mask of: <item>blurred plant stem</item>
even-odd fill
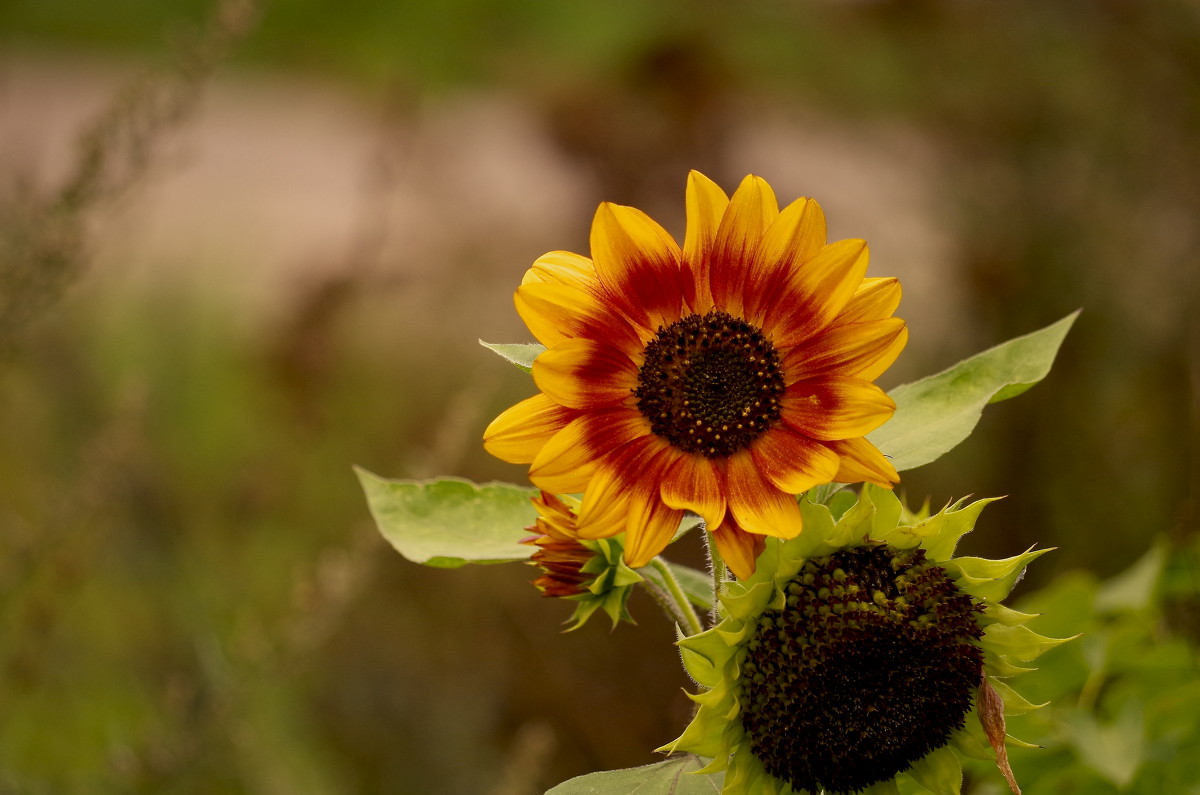
[[[205,27],[175,44],[168,69],[145,76],[120,92],[80,135],[74,163],[62,184],[46,191],[32,185],[24,175],[15,175],[8,186],[0,188],[0,344],[10,344],[24,326],[52,306],[86,267],[91,253],[90,226],[95,216],[148,178],[169,135],[184,125],[196,111],[205,85],[236,44],[254,29],[259,15],[256,0],[218,0]]]

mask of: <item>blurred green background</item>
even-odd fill
[[[910,502],[1004,494],[964,544],[969,553],[1008,557],[1031,545],[1054,546],[1016,593],[1040,601],[1060,635],[1090,629],[1094,645],[1068,645],[1032,686],[1064,707],[1029,728],[1050,751],[1013,755],[1028,792],[1200,792],[1195,770],[1162,772],[1197,750],[1197,574],[1195,542],[1200,426],[1200,6],[1190,0],[799,2],[464,0],[443,3],[192,0],[3,0],[0,20],[0,792],[534,793],[580,772],[646,763],[689,719],[670,629],[648,600],[631,605],[641,625],[559,634],[568,607],[536,598],[524,566],[431,571],[404,562],[376,537],[350,466],[397,478],[450,474],[521,481],[524,472],[486,457],[478,439],[489,418],[533,390],[528,379],[475,344],[526,339],[510,297],[528,263],[548,249],[585,251],[591,212],[601,199],[638,205],[681,235],[685,171],[697,167],[731,190],[748,171],[767,177],[784,201],[811,194],[827,208],[833,237],[865,237],[872,245],[872,274],[901,276],[912,343],[884,383],[889,387],[1085,308],[1046,383],[990,411],[967,444],[903,481]],[[1094,602],[1099,582],[1127,569],[1156,543],[1167,576],[1132,607]],[[997,776],[970,776],[978,792],[996,792]]]

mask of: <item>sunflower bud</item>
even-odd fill
[[[596,610],[603,609],[615,625],[619,621],[633,621],[625,607],[632,587],[644,578],[624,564],[622,541],[617,538],[593,540],[579,538],[576,529],[576,512],[566,500],[542,490],[532,501],[539,515],[535,524],[527,529],[535,534],[521,542],[536,547],[529,561],[543,572],[532,581],[544,596],[568,599],[578,602],[569,629],[575,629],[584,624]]]

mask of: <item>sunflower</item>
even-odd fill
[[[1064,641],[1039,636],[1024,625],[1030,617],[1000,604],[1031,561],[1047,550],[1029,551],[1004,561],[952,557],[959,538],[971,529],[987,500],[952,505],[933,517],[909,515],[890,491],[864,486],[862,497],[835,523],[828,508],[803,500],[807,531],[792,541],[769,541],[755,573],[744,581],[726,583],[720,598],[721,621],[708,631],[679,641],[686,668],[703,690],[692,697],[700,706],[683,735],[660,751],[693,753],[713,760],[702,772],[725,770],[724,795],[780,795],[784,793],[899,793],[898,778],[909,777],[939,795],[958,795],[961,783],[960,755],[995,759],[1014,792],[1019,792],[1007,762],[1003,716],[1035,709],[1001,680],[1026,670],[1017,665]]]
[[[626,605],[633,586],[643,581],[643,577],[626,566],[623,561],[623,550],[619,539],[580,539],[576,529],[575,502],[569,498],[564,499],[543,491],[531,500],[538,514],[535,524],[526,529],[533,534],[520,542],[537,548],[528,562],[543,572],[532,583],[545,597],[566,599],[576,602],[575,611],[568,621],[572,630],[580,627],[599,609],[607,613],[614,625],[620,621],[633,621],[627,610]]]
[[[556,598],[578,596],[587,592],[587,584],[595,577],[583,570],[596,554],[594,549],[581,543],[575,531],[575,516],[570,507],[557,496],[542,492],[532,500],[538,516],[534,525],[525,529],[533,534],[520,542],[537,548],[528,561],[543,572],[532,583],[545,597]]]
[[[516,310],[545,350],[533,361],[532,375],[540,393],[503,412],[484,432],[485,448],[502,460],[530,465],[529,478],[547,493],[584,493],[577,526],[580,536],[599,539],[626,532],[625,557],[630,567],[644,566],[669,543],[686,510],[701,515],[734,575],[749,577],[765,537],[795,538],[803,524],[795,495],[823,483],[864,481],[888,487],[899,479],[893,466],[863,437],[891,417],[895,403],[873,382],[896,358],[908,338],[904,321],[892,317],[901,296],[896,279],[866,278],[868,249],[861,239],[827,243],[824,214],[815,201],[801,198],[781,210],[768,183],[749,175],[730,198],[710,179],[692,171],[686,189],[686,232],[682,248],[662,227],[638,209],[605,203],[597,210],[590,233],[591,257],[552,251],[536,261],[515,293]]]

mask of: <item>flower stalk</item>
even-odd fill
[[[696,635],[704,631],[704,627],[679,583],[678,579],[667,562],[659,556],[654,558],[649,565],[660,574],[667,590],[668,602],[664,605],[688,636]]]

